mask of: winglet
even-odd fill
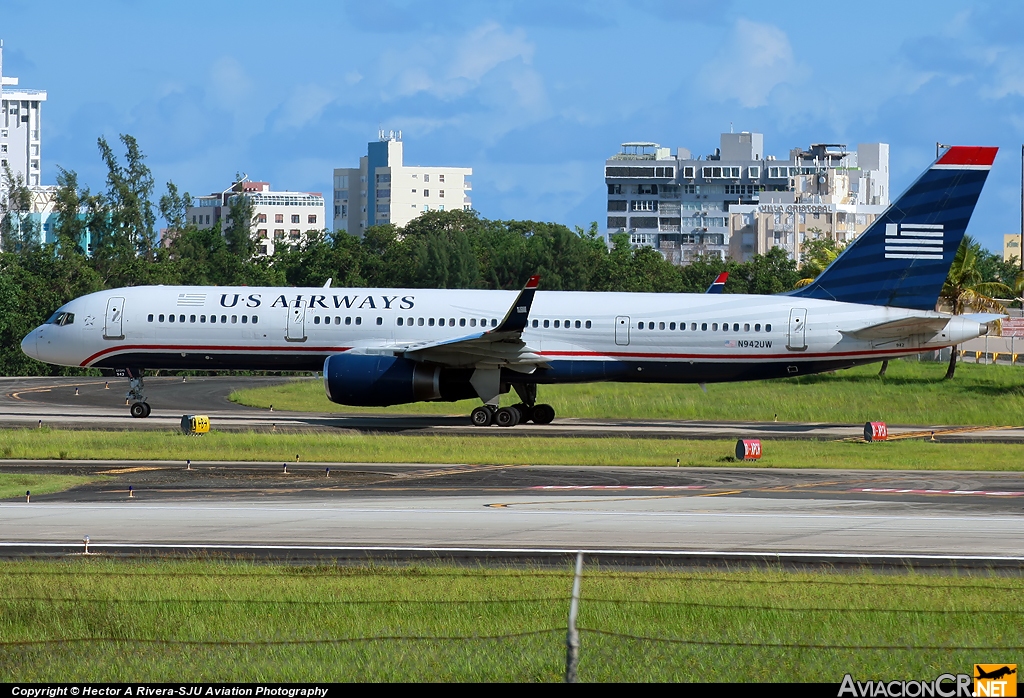
[[[487,334],[509,332],[521,332],[526,328],[535,293],[539,283],[540,275],[533,275],[528,280],[513,304],[508,311],[499,325]]]

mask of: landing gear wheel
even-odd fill
[[[486,406],[482,406],[474,409],[471,413],[471,421],[474,426],[483,427],[490,426],[494,421],[494,411],[490,408]]]
[[[520,414],[520,423],[526,423],[533,420],[533,408],[523,403],[520,403],[513,406]]]
[[[144,417],[147,418],[150,416],[151,412],[151,407],[148,403],[144,402],[142,403],[143,405],[145,410]]]
[[[545,404],[540,404],[532,407],[532,421],[536,424],[543,425],[550,424],[555,417],[555,411],[552,406]]]
[[[131,416],[135,418],[144,418],[148,416],[150,412],[148,404],[143,402],[136,402],[131,405],[130,410]]]
[[[521,416],[520,412],[514,407],[506,407],[498,410],[495,414],[495,422],[498,426],[505,427],[514,427],[520,422]]]

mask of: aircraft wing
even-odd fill
[[[917,334],[933,334],[942,330],[948,323],[950,318],[945,316],[930,316],[926,317],[910,317],[881,323],[850,331],[841,331],[843,335],[852,337],[859,340],[892,339],[907,337]]]
[[[396,347],[396,353],[417,361],[425,361],[455,367],[495,368],[506,367],[526,373],[532,373],[537,366],[545,363],[545,359],[527,346],[522,340],[522,331],[527,327],[528,317],[539,280],[539,275],[530,278],[498,326],[490,330],[482,331],[459,337],[430,342],[416,343]]]

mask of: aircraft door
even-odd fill
[[[104,326],[104,339],[124,339],[123,326],[124,305],[125,299],[122,297],[110,297],[107,302]]]
[[[297,301],[298,307],[290,307],[286,330],[286,341],[299,342],[306,341],[305,326],[305,314],[306,316],[305,302],[301,299]]]
[[[789,338],[787,348],[791,350],[804,350],[807,348],[806,341],[806,309],[792,309],[789,322]]]
[[[629,345],[630,316],[619,316],[615,318],[615,343],[618,345]]]

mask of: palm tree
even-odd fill
[[[1005,307],[994,298],[998,295],[1009,297],[1014,293],[1007,285],[999,282],[984,282],[977,266],[978,253],[981,245],[965,235],[956,253],[948,275],[939,295],[941,303],[947,307],[952,314],[959,315],[967,311],[1005,313]],[[944,379],[953,379],[957,353],[957,346],[952,346],[949,364]]]

